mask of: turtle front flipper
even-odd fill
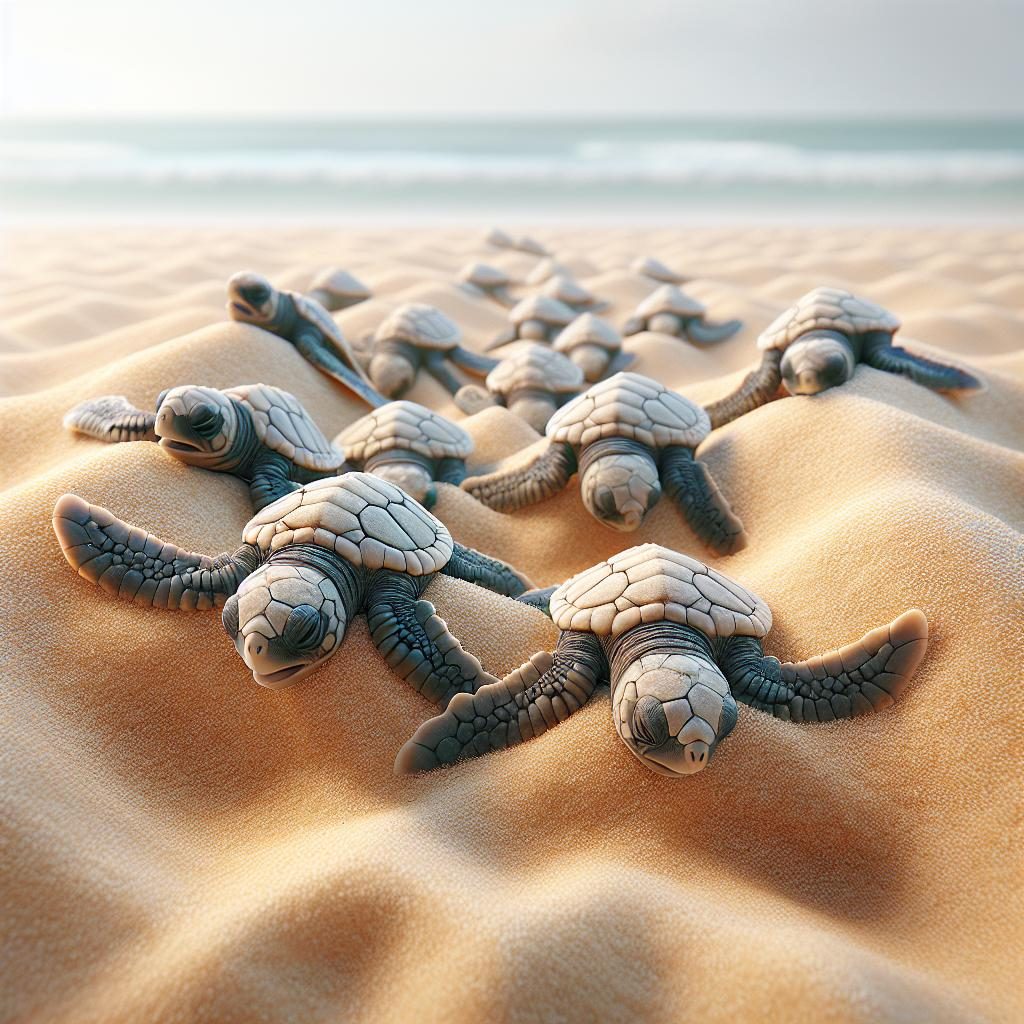
[[[607,379],[620,372],[624,371],[635,362],[636,358],[635,354],[620,350],[613,356],[600,379]]]
[[[369,382],[355,355],[351,350],[344,352],[323,335],[310,331],[298,332],[294,340],[295,347],[309,362],[326,375],[334,379],[362,399],[374,409],[387,404],[389,400],[377,391]]]
[[[556,584],[547,587],[530,590],[518,595],[516,600],[540,611],[550,618],[550,599],[560,585]]]
[[[185,551],[119,519],[102,507],[91,505],[76,495],[66,493],[56,503],[53,515],[53,527],[66,559],[79,574],[115,597],[157,607],[188,610],[210,608],[222,603],[259,564],[261,555],[253,545],[244,544],[233,553],[223,553],[214,557]]]
[[[901,347],[888,344],[890,335],[885,335],[884,339],[874,342],[866,342],[861,359],[867,364],[877,369],[907,377],[917,383],[934,390],[947,391],[974,390],[982,387],[981,381],[971,374],[957,367],[937,362],[914,354]]]
[[[739,320],[731,320],[721,323],[715,324],[696,319],[687,324],[685,330],[687,337],[693,342],[700,344],[712,344],[724,341],[734,336],[743,326],[743,322]]]
[[[291,480],[291,464],[284,456],[274,452],[267,451],[260,454],[251,470],[250,495],[254,511],[258,512],[281,497],[297,489],[299,485]],[[344,472],[344,466],[338,471]]]
[[[453,373],[447,360],[448,352],[444,351],[433,351],[425,353],[423,363],[425,369],[432,376],[451,394],[455,395],[463,386],[463,382]]]
[[[554,653],[540,652],[504,678],[470,693],[455,695],[445,712],[423,723],[398,752],[394,772],[399,775],[416,774],[518,744],[541,735],[563,721],[587,702],[598,684],[607,677],[607,665],[598,640],[590,633],[567,631],[561,633]]]
[[[911,609],[886,626],[873,630],[852,644],[798,663],[780,663],[777,659],[764,656],[760,641],[749,637],[732,637],[722,643],[719,661],[736,699],[780,718],[798,723],[850,718],[886,708],[903,692],[924,656],[927,647],[928,627],[926,617],[920,610]]]
[[[777,394],[782,382],[781,365],[781,352],[777,349],[768,349],[764,352],[761,364],[747,375],[738,389],[727,396],[706,406],[706,410],[711,422],[712,429],[716,429],[772,400]]]
[[[116,443],[136,441],[156,441],[155,427],[156,414],[135,407],[124,395],[107,395],[79,403],[65,414],[63,424],[66,429],[89,436],[107,443]]]
[[[416,600],[423,580],[389,572],[377,576],[371,585],[366,607],[367,623],[373,642],[389,666],[396,674],[433,703],[444,709],[456,694],[472,692],[484,685],[496,682],[496,678],[484,670],[478,660],[461,646],[428,600]]]
[[[691,528],[717,554],[731,554],[746,546],[746,538],[741,521],[736,517],[705,465],[695,458],[691,450],[682,446],[673,446],[663,450],[661,457],[660,476],[664,493],[675,500]]]
[[[446,457],[438,460],[436,474],[437,481],[455,486],[459,486],[466,477],[467,470],[464,458],[456,457]]]
[[[451,558],[441,570],[443,574],[477,585],[503,596],[516,597],[534,586],[531,581],[508,564],[455,542]]]
[[[500,360],[475,353],[461,346],[456,346],[446,352],[450,359],[463,370],[475,376],[484,377],[497,366]]]
[[[499,512],[510,512],[553,496],[563,490],[577,467],[575,455],[570,445],[552,442],[540,455],[525,465],[499,472],[468,478],[462,482],[461,488],[489,507]]]

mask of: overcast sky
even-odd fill
[[[834,114],[969,113],[1024,114],[1024,0],[435,0],[169,0],[0,0],[0,113],[19,116],[250,115],[644,113],[659,114]]]

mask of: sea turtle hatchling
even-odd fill
[[[327,440],[300,402],[287,391],[264,384],[245,384],[222,390],[196,385],[186,385],[164,390],[157,399],[155,414],[136,408],[123,396],[106,396],[81,403],[65,415],[64,427],[107,442],[156,441],[164,451],[188,465],[232,475],[248,483],[254,510],[259,510],[301,484],[336,475],[346,468],[342,453]]]
[[[623,551],[554,588],[523,595],[520,600],[549,611],[560,633],[554,652],[539,652],[501,681],[455,697],[443,713],[421,725],[396,758],[396,773],[417,773],[521,743],[549,731],[587,702],[598,685],[609,684],[614,725],[620,738],[645,767],[670,778],[691,775],[706,767],[720,742],[731,732],[738,718],[737,700],[781,719],[797,723],[829,722],[883,710],[902,694],[926,652],[928,628],[924,613],[914,608],[845,647],[793,664],[764,655],[762,641],[773,625],[769,607],[746,587],[687,555],[650,543]]]
[[[908,378],[933,390],[948,391],[979,389],[979,380],[961,369],[912,354],[891,342],[901,320],[883,307],[838,288],[820,287],[813,289],[771,323],[757,340],[763,362],[749,373],[736,391],[707,407],[713,426],[719,427],[773,399],[782,387],[791,395],[812,395],[849,381],[858,362]]]
[[[354,616],[365,612],[372,640],[395,673],[442,708],[454,694],[494,680],[451,634],[430,603],[419,598],[438,572],[511,596],[522,593],[528,582],[505,564],[454,542],[444,525],[400,489],[370,474],[352,473],[311,484],[266,507],[244,527],[241,547],[212,557],[184,551],[69,493],[59,498],[54,509],[53,527],[67,561],[84,577],[115,597],[154,607],[184,610],[222,608],[223,626],[258,684],[272,688],[289,686],[316,669],[338,649]]]
[[[577,316],[576,311],[558,300],[545,295],[537,294],[524,299],[511,309],[508,315],[510,325],[485,347],[488,352],[517,340],[523,340],[550,343],[557,334]]]
[[[693,454],[711,430],[703,408],[646,376],[624,371],[591,387],[559,410],[547,424],[548,447],[524,465],[463,480],[462,488],[496,511],[508,512],[548,498],[562,490],[577,471],[583,504],[597,520],[622,532],[635,530],[665,491],[677,504],[693,530],[715,553],[726,554],[740,550],[746,542],[742,527],[705,466]]]
[[[546,281],[541,290],[542,294],[561,302],[578,314],[589,312],[601,312],[608,308],[608,303],[599,299],[572,278],[564,275],[555,275]]]
[[[485,242],[497,248],[514,250],[533,255],[544,257],[549,255],[547,250],[541,243],[529,236],[524,235],[513,237],[501,229],[494,227],[485,235]]]
[[[513,283],[511,277],[503,270],[481,262],[466,265],[458,274],[458,280],[467,290],[471,290],[473,294],[483,294],[505,308],[511,308],[518,300],[508,291]]]
[[[629,336],[646,331],[667,334],[701,344],[709,344],[723,341],[735,335],[743,326],[742,321],[734,320],[716,324],[705,322],[706,307],[673,284],[665,284],[654,291],[638,305],[633,315],[624,325],[623,334]]]
[[[473,440],[462,428],[436,413],[416,403],[400,400],[372,411],[340,433],[334,442],[343,452],[346,463],[355,469],[371,473],[398,486],[426,507],[431,509],[436,501],[435,481],[458,485],[466,476],[465,460],[473,449]]]
[[[462,334],[457,325],[436,307],[420,303],[406,303],[393,310],[377,328],[371,342],[368,372],[371,380],[378,389],[390,398],[399,397],[412,385],[420,368],[424,369],[453,395],[464,383],[451,371],[451,363],[476,376],[484,376],[497,365],[497,360],[474,353],[461,346]]]
[[[635,356],[622,351],[622,338],[611,324],[591,313],[584,313],[571,322],[555,339],[552,349],[565,355],[583,370],[586,381],[593,383],[607,376],[624,369],[634,361]]]
[[[262,328],[291,343],[306,360],[326,375],[340,383],[373,407],[385,404],[387,399],[374,390],[341,330],[324,307],[306,295],[276,289],[261,275],[244,270],[229,279],[227,311],[232,319]]]
[[[548,422],[557,409],[582,389],[584,382],[582,370],[565,356],[545,346],[523,342],[516,346],[486,378],[486,392],[473,385],[462,388],[455,396],[455,403],[464,413],[472,415],[488,405],[501,404],[528,423],[539,433],[543,433]]]
[[[652,257],[637,257],[630,266],[631,271],[640,276],[663,283],[678,285],[686,283],[688,278],[674,271],[661,261]]]
[[[331,313],[348,308],[367,300],[373,296],[371,290],[348,271],[338,268],[329,268],[322,271],[315,276],[306,292],[309,298],[313,299]]]

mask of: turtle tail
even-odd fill
[[[782,354],[779,349],[766,349],[763,355],[761,364],[747,375],[738,389],[725,397],[706,406],[712,429],[716,429],[772,400],[778,391],[782,381],[780,365]]]
[[[691,341],[700,344],[712,344],[724,341],[734,336],[744,326],[742,321],[734,319],[721,323],[707,323],[700,320],[694,320],[686,325],[686,334]]]
[[[542,453],[525,465],[504,471],[468,478],[462,482],[461,488],[495,511],[510,512],[553,496],[564,488],[576,469],[576,459],[570,445],[551,443]]]
[[[974,390],[982,387],[981,381],[971,374],[954,366],[937,362],[914,354],[900,347],[891,345],[887,341],[865,346],[862,358],[865,363],[877,369],[907,377],[917,383],[934,390],[947,391]]]
[[[135,407],[124,395],[107,395],[80,403],[67,412],[63,420],[63,426],[68,430],[86,435],[107,443],[115,443],[135,441],[156,441],[155,427],[156,414]]]
[[[902,694],[927,651],[928,622],[921,610],[911,609],[886,626],[872,630],[859,640],[840,649],[798,663],[780,663],[776,658],[764,657],[760,641],[749,637],[733,637],[721,642],[719,661],[736,699],[782,719],[797,722],[821,722],[854,717],[887,708]]]
[[[183,550],[119,519],[102,507],[91,505],[76,495],[66,493],[56,503],[53,515],[53,528],[66,559],[79,574],[113,596],[156,607],[187,610],[211,608],[224,602],[260,563],[259,551],[251,545],[244,545],[234,552],[212,557]]]

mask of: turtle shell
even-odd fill
[[[594,302],[594,296],[581,285],[568,276],[559,274],[551,277],[544,285],[541,293],[568,305],[580,305]]]
[[[572,277],[568,267],[551,257],[548,257],[539,261],[526,277],[526,284],[535,286],[543,284],[555,276]]]
[[[629,267],[636,274],[660,281],[672,284],[682,284],[686,279],[658,259],[651,257],[638,257]]]
[[[584,383],[583,371],[564,355],[540,344],[528,344],[516,349],[490,372],[485,381],[488,390],[495,394],[506,396],[515,390],[528,388],[559,394],[578,392]]]
[[[622,338],[612,325],[605,320],[591,313],[585,313],[578,317],[558,335],[553,344],[553,348],[559,352],[568,352],[580,345],[587,344],[598,346],[610,352],[618,352],[622,346]]]
[[[379,325],[375,334],[375,341],[400,340],[421,348],[444,350],[450,350],[461,343],[461,331],[455,323],[437,308],[423,303],[406,303],[393,310],[385,320]]]
[[[298,400],[287,391],[263,384],[239,385],[226,390],[226,394],[243,404],[249,411],[259,440],[266,447],[282,455],[300,467],[320,472],[338,470],[344,462],[343,454],[329,442]]]
[[[291,296],[294,302],[296,310],[302,318],[316,327],[325,335],[330,338],[343,349],[348,347],[340,328],[328,312],[320,303],[306,295],[293,292]]]
[[[467,433],[455,424],[421,405],[410,401],[401,400],[389,403],[363,417],[344,430],[336,439],[348,461],[361,464],[371,457],[381,452],[395,449],[412,451],[431,459],[452,458],[465,458],[473,451],[473,441]]]
[[[585,630],[600,636],[617,636],[639,624],[666,621],[687,625],[705,634],[709,639],[736,636],[764,637],[772,627],[772,615],[767,605],[747,588],[697,560],[656,544],[644,544],[624,551],[571,578],[554,591],[549,602],[552,621],[561,630]]]
[[[484,289],[505,287],[511,284],[511,279],[507,273],[491,265],[478,262],[466,266],[459,272],[458,279],[463,282],[471,284]]]
[[[650,378],[632,372],[620,372],[605,380],[597,383],[556,412],[547,425],[546,432],[551,441],[567,443],[579,449],[608,436],[629,438],[655,449],[676,445],[694,448],[710,433],[710,420],[703,408]]]
[[[873,331],[883,331],[891,335],[900,327],[901,321],[895,315],[878,305],[842,289],[826,287],[818,287],[807,293],[772,322],[758,338],[758,349],[784,349],[799,337],[813,330],[831,330],[854,336]]]
[[[434,573],[446,565],[453,551],[453,540],[444,525],[403,491],[387,482],[369,474],[353,472],[318,481],[284,496],[260,511],[244,528],[243,539],[267,554],[292,544],[313,544],[335,552],[351,564],[369,569],[390,569],[416,576]]]
[[[665,284],[654,291],[637,306],[635,313],[636,317],[645,320],[662,313],[668,313],[687,318],[703,316],[707,309],[702,304],[672,284]]]
[[[372,294],[370,290],[349,272],[342,269],[327,269],[317,274],[310,285],[308,291],[320,289],[331,292],[351,300],[362,300],[369,299]]]
[[[557,327],[569,324],[577,315],[575,311],[562,302],[547,295],[534,295],[523,299],[512,308],[509,313],[509,321],[518,326],[528,320],[539,320],[546,324]]]

